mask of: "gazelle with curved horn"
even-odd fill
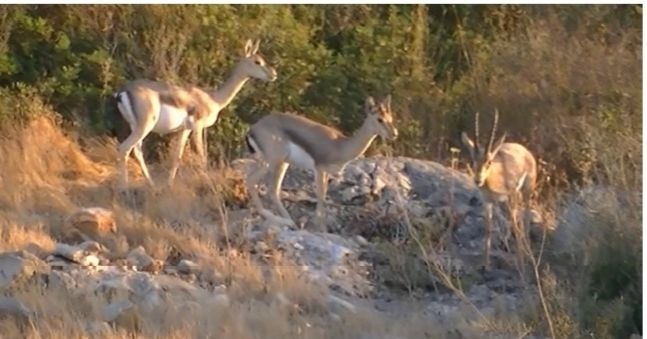
[[[485,263],[485,268],[489,268],[489,255],[491,244],[491,232],[494,202],[507,200],[512,194],[521,193],[524,204],[528,203],[536,187],[537,167],[536,161],[533,155],[527,148],[520,144],[511,142],[505,142],[505,132],[495,145],[494,142],[499,116],[499,110],[495,110],[494,120],[487,146],[484,151],[479,145],[479,113],[475,113],[475,138],[473,142],[464,131],[461,136],[462,142],[469,152],[471,162],[470,171],[485,200],[486,220]]]
[[[207,155],[204,148],[203,139],[204,129],[215,124],[222,109],[227,106],[250,78],[254,78],[270,82],[277,78],[277,72],[258,53],[260,41],[247,40],[242,57],[235,66],[230,76],[222,86],[212,91],[207,91],[195,86],[176,86],[171,84],[143,79],[134,80],[124,85],[115,95],[119,111],[130,127],[130,135],[119,146],[119,164],[123,186],[127,185],[128,179],[126,163],[131,152],[133,152],[145,177],[150,185],[154,186],[145,162],[142,150],[142,143],[145,137],[152,132],[163,134],[179,131],[180,133],[176,140],[172,156],[172,166],[168,180],[170,184],[174,179],[189,136],[193,131],[193,140],[203,165],[207,163]]]
[[[284,113],[273,113],[262,118],[251,127],[246,137],[248,149],[256,161],[247,178],[247,185],[251,200],[258,212],[267,219],[293,226],[294,222],[282,203],[279,195],[284,176],[289,166],[294,165],[301,168],[314,170],[317,201],[316,214],[316,223],[324,230],[323,218],[325,198],[328,185],[328,176],[332,173],[340,173],[348,162],[362,155],[378,135],[384,139],[395,139],[398,134],[393,122],[393,115],[391,109],[391,96],[389,95],[377,105],[372,97],[368,97],[365,102],[366,117],[361,127],[351,136],[346,136],[336,129],[294,114]],[[277,216],[264,208],[258,195],[257,185],[269,172],[268,193],[282,216]]]

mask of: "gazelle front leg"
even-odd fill
[[[486,202],[485,207],[485,215],[486,213],[485,220],[485,252],[484,267],[487,271],[490,266],[490,258],[491,238],[491,234],[493,218],[493,203],[489,202]]]
[[[316,184],[317,204],[315,214],[315,221],[318,226],[321,230],[323,232],[327,231],[325,220],[325,199],[327,191],[328,179],[328,173],[320,169],[316,169]]]
[[[155,187],[154,181],[152,179],[147,168],[144,158],[142,149],[142,145],[143,141],[141,141],[135,145],[133,149],[133,153],[141,168],[142,172],[148,183],[151,187]]]
[[[280,193],[283,180],[287,170],[289,166],[289,164],[285,162],[282,162],[273,169],[272,177],[270,178],[269,193],[271,198],[278,209],[281,216],[287,220],[291,220],[291,225],[295,226],[296,225],[293,221],[289,213],[282,203],[280,197]]]
[[[182,130],[180,136],[176,140],[172,156],[172,167],[170,171],[167,184],[170,186],[174,180],[181,161],[182,156],[189,136],[192,130],[185,129]]]

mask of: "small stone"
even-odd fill
[[[177,268],[169,266],[168,266],[164,268],[164,273],[173,276],[177,276],[178,272]]]
[[[369,245],[369,241],[368,243],[367,239],[360,235],[357,235],[356,238],[357,243],[362,246],[367,246]]]
[[[196,273],[200,270],[200,266],[196,263],[190,260],[184,259],[179,262],[177,266],[177,268],[178,272],[184,274],[192,274]]]
[[[87,252],[98,253],[105,253],[106,251],[105,247],[99,243],[95,241],[90,240],[84,242],[78,246],[78,247]]]
[[[99,266],[100,262],[100,259],[95,255],[89,255],[82,258],[82,259],[79,263],[83,266],[91,266],[95,267]]]
[[[305,249],[304,246],[297,242],[296,242],[292,244],[293,247],[298,250],[302,250],[301,251]]]
[[[79,247],[73,246],[63,243],[57,243],[53,254],[60,256],[74,262],[78,263],[83,259],[84,253],[83,249]]]
[[[258,241],[255,245],[255,249],[257,252],[262,253],[269,251],[270,248],[269,247],[264,241]]]
[[[98,207],[93,207],[89,208],[83,208],[78,210],[67,218],[65,225],[70,230],[76,230],[89,237],[102,237],[111,234],[117,233],[117,226],[112,211]]]
[[[153,258],[148,255],[145,250],[142,246],[138,246],[138,247],[132,250],[127,256],[127,263],[131,266],[135,266],[138,270],[145,271],[154,268],[155,263]]]

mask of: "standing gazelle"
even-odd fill
[[[485,201],[486,219],[485,262],[485,268],[489,268],[489,255],[491,243],[491,234],[493,211],[493,203],[501,201],[506,201],[514,194],[521,193],[524,205],[527,205],[535,189],[537,172],[537,167],[535,158],[527,148],[517,143],[505,142],[505,132],[493,148],[499,113],[495,110],[494,120],[487,146],[484,151],[479,145],[479,113],[475,114],[475,138],[473,142],[464,131],[461,136],[462,142],[468,150],[471,161],[470,171],[482,193]]]
[[[323,217],[329,174],[341,173],[347,163],[363,154],[378,135],[384,139],[396,139],[398,132],[394,125],[391,109],[391,97],[390,95],[377,105],[372,97],[368,97],[365,102],[365,111],[367,115],[361,127],[351,136],[345,136],[338,130],[297,115],[286,113],[273,113],[262,118],[251,127],[246,137],[248,149],[256,161],[247,178],[248,190],[252,201],[259,213],[266,218],[290,225],[295,224],[280,200],[281,183],[290,164],[301,168],[313,170],[315,174],[317,202],[316,213],[316,223],[324,230]],[[268,172],[271,173],[268,185],[268,193],[281,214],[280,218],[264,208],[258,195],[257,186]]]
[[[203,142],[205,133],[204,129],[215,124],[222,109],[227,106],[250,78],[254,78],[270,82],[275,80],[277,76],[275,69],[269,66],[261,56],[257,54],[260,41],[253,43],[249,39],[245,46],[243,55],[234,68],[230,76],[221,87],[209,92],[194,86],[181,87],[165,83],[141,79],[135,80],[126,84],[115,94],[119,111],[130,127],[130,136],[119,145],[119,165],[123,184],[127,186],[128,178],[126,163],[131,152],[133,152],[148,183],[154,186],[145,162],[142,150],[143,139],[151,132],[162,134],[181,131],[176,141],[168,183],[172,182],[178,169],[189,135],[193,132],[193,141],[200,156],[203,167],[207,162],[207,156]]]

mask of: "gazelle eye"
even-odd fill
[[[384,123],[384,119],[383,118],[379,118],[377,119],[379,123]]]
[[[261,65],[261,62],[258,60],[256,60],[255,63],[257,65]]]

